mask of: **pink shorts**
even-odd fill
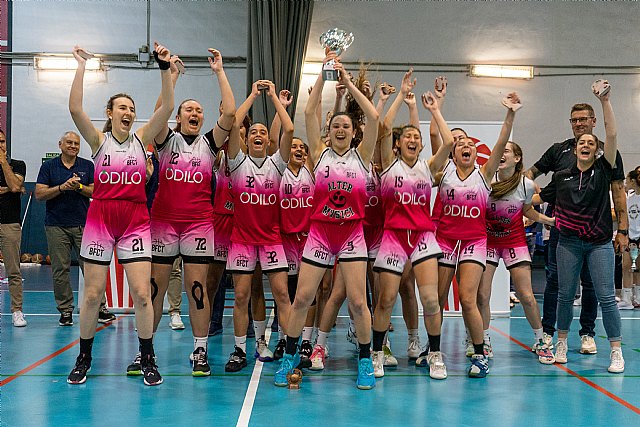
[[[264,245],[254,245],[232,242],[229,254],[228,255],[226,267],[229,272],[237,274],[253,274],[259,261],[263,272],[268,273],[283,271],[284,272],[288,271],[287,261],[282,244]]]
[[[455,268],[457,264],[467,262],[473,262],[479,264],[484,268],[486,264],[487,247],[486,238],[463,240],[449,239],[441,236],[437,236],[437,242],[442,250],[443,255],[439,260],[439,265]]]
[[[283,248],[285,253],[288,266],[288,275],[293,276],[298,274],[301,260],[303,253],[304,247],[308,237],[308,233],[291,233],[289,234],[281,234]]]
[[[303,252],[302,260],[312,265],[324,268],[328,266],[333,266],[337,257],[339,262],[356,261],[368,261],[367,250],[363,232],[362,222],[358,220],[356,221],[348,221],[341,223],[333,223],[316,221],[312,221],[308,239]]]
[[[373,267],[375,271],[384,271],[393,273],[401,276],[406,263],[409,259],[413,266],[434,257],[438,258],[442,256],[442,252],[436,240],[435,233],[428,231],[392,230],[384,230],[381,246]]]
[[[214,258],[214,262],[222,262],[226,263],[228,254],[231,246],[231,235],[234,223],[234,215],[225,215],[213,214],[213,226],[215,235]]]
[[[508,269],[524,264],[531,264],[531,260],[529,250],[527,245],[511,248],[505,248],[487,247],[487,258],[486,262],[497,267],[501,258],[504,262],[505,266]]]
[[[84,261],[97,264],[110,265],[114,249],[117,250],[118,261],[123,264],[128,262],[151,261],[151,236],[148,210],[146,204],[122,200],[93,200],[89,208],[81,245],[80,256]]]
[[[382,240],[384,231],[383,225],[369,226],[363,224],[363,229],[365,241],[367,246],[368,257],[371,261],[375,260],[378,254]]]
[[[152,218],[151,223],[152,249],[153,262],[161,264],[172,264],[177,256],[181,255],[185,263],[207,264],[213,261],[214,245],[214,234],[212,221],[185,222],[166,221],[158,219]]]

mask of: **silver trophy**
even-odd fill
[[[353,43],[354,39],[353,34],[337,28],[333,28],[323,33],[320,37],[320,43],[324,48],[334,52],[339,56],[343,52]],[[338,81],[338,74],[334,67],[334,61],[330,59],[323,67],[323,79],[326,81]]]
[[[639,253],[639,250],[637,245],[632,243],[630,246],[630,255],[632,262],[631,269],[632,273],[637,271],[636,261],[638,257]]]

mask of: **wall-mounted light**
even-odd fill
[[[317,75],[321,73],[323,64],[320,62],[304,62],[303,64],[303,68],[302,73],[305,74]]]
[[[60,56],[34,56],[34,68],[37,70],[47,70],[51,71],[56,70],[56,71],[65,70],[75,70],[77,67],[77,62],[74,57]],[[86,61],[86,70],[93,71],[98,71],[103,69],[103,65],[100,58],[91,58]]]
[[[492,77],[505,78],[528,79],[533,79],[534,75],[534,66],[515,66],[493,65],[470,65],[469,70],[469,75],[473,77]]]

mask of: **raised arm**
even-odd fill
[[[153,142],[154,138],[165,128],[168,120],[169,120],[174,109],[174,93],[170,70],[170,51],[165,47],[155,42],[154,45],[154,53],[160,69],[162,85],[161,94],[162,101],[159,109],[155,111],[147,123],[141,128],[135,132],[145,146]]]
[[[416,99],[414,92],[409,92],[404,96],[403,102],[407,105],[409,112],[409,124],[419,129],[420,127],[420,122]]]
[[[490,182],[498,168],[506,146],[510,136],[512,129],[516,111],[522,107],[522,105],[517,93],[513,92],[505,97],[502,101],[502,103],[507,109],[507,113],[500,132],[499,137],[495,145],[487,162],[482,166],[481,171],[486,181]]]
[[[411,80],[412,74],[412,68],[404,74],[400,87],[400,92],[397,94],[387,112],[382,123],[381,131],[385,136],[381,142],[380,148],[381,154],[381,163],[384,171],[393,162],[395,155],[393,149],[393,141],[392,130],[394,121],[406,95],[409,93],[416,83],[416,79]]]
[[[271,126],[269,130],[269,137],[270,141],[268,154],[273,155],[279,149],[280,143],[280,134],[282,127],[282,125],[279,114],[276,114],[272,122]],[[290,91],[286,90],[281,90],[279,93],[278,99],[280,103],[286,110],[291,104],[293,100],[293,97]]]
[[[433,93],[437,99],[440,110],[442,110],[445,100],[447,88],[447,81],[446,77],[442,76],[438,76],[435,80],[434,85],[434,91]],[[442,139],[438,131],[438,127],[436,123],[432,120],[430,123],[429,132],[432,155],[436,153],[442,144]]]
[[[604,158],[608,161],[612,168],[615,167],[616,154],[617,150],[617,127],[612,107],[610,101],[611,90],[608,81],[604,80],[599,80],[594,83],[593,90],[594,94],[600,101],[602,106],[605,131],[606,135],[604,149]]]
[[[439,133],[442,136],[443,142],[438,149],[427,162],[431,173],[434,177],[442,169],[454,145],[454,139],[448,126],[441,113],[437,98],[430,92],[426,92],[422,97],[423,106],[431,112],[432,118],[431,123],[435,122]]]
[[[89,117],[83,109],[83,81],[85,72],[86,62],[85,57],[91,56],[88,52],[78,46],[74,46],[72,53],[78,64],[73,82],[71,88],[69,99],[69,111],[76,126],[83,138],[87,141],[91,148],[92,154],[96,152],[99,146],[103,136],[102,132],[94,126]]]
[[[294,130],[294,125],[285,107],[278,96],[274,83],[265,79],[263,82],[267,87],[266,94],[271,100],[276,110],[276,113],[280,120],[282,129],[282,135],[279,141],[279,151],[280,155],[285,162],[288,162],[290,154],[292,141]],[[286,100],[290,95],[289,91],[282,91]]]
[[[396,91],[395,87],[385,82],[380,85],[380,93],[376,107],[376,110],[381,118],[383,115],[385,106],[389,99],[391,95],[395,93]]]
[[[236,108],[234,96],[223,67],[223,63],[221,54],[217,49],[209,48],[208,50],[212,56],[208,58],[210,66],[218,81],[222,103],[222,114],[219,118],[213,130],[214,139],[217,146],[220,147],[224,144],[229,134],[236,115]]]
[[[310,93],[305,110],[305,122],[307,138],[307,143],[309,146],[309,156],[314,166],[318,158],[324,147],[320,140],[321,132],[321,125],[317,118],[316,113],[324,85],[325,84],[321,73],[317,79]],[[323,63],[335,58],[335,54],[330,52],[323,61]]]
[[[244,120],[248,113],[256,98],[260,95],[260,91],[258,87],[260,80],[253,83],[251,92],[247,98],[236,111],[235,121],[233,121],[232,130],[230,134],[228,152],[229,159],[235,159],[235,158],[240,150],[241,144],[240,129],[243,125]]]
[[[178,79],[181,73],[179,66],[176,64],[181,64],[182,69],[185,67],[181,59],[176,55],[172,55],[170,59],[170,68],[171,80],[174,90]],[[154,144],[161,144],[166,138],[169,132],[169,128],[168,123],[154,139]],[[154,112],[160,108],[162,104],[162,93],[158,97],[158,98],[154,107]]]

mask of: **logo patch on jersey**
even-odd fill
[[[304,184],[302,185],[301,186],[301,191],[303,194],[307,194],[310,193],[311,189],[309,185]]]
[[[142,183],[142,175],[139,171],[133,172],[130,176],[129,172],[114,172],[116,171],[109,172],[103,170],[98,173],[98,181],[102,184],[120,184],[129,185],[131,184],[136,185]]]
[[[477,194],[474,192],[469,192],[465,194],[464,198],[467,200],[476,200],[477,198]]]
[[[267,189],[273,189],[275,184],[273,180],[266,179],[264,182],[264,188]]]
[[[430,185],[431,184],[423,180],[419,180],[416,185],[416,187],[419,191],[420,190],[428,189]]]
[[[509,214],[513,214],[517,212],[518,211],[518,207],[515,205],[509,205],[507,211]]]
[[[130,155],[126,157],[125,164],[128,166],[134,166],[138,164],[137,158],[135,156],[131,155]]]
[[[202,166],[201,165],[201,159],[199,158],[192,158],[191,162],[191,166],[194,167]]]

